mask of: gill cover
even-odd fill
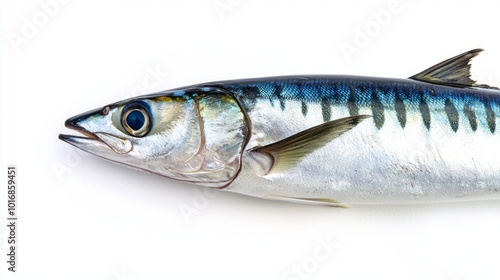
[[[199,143],[190,156],[172,163],[169,167],[173,172],[179,175],[178,179],[205,186],[223,188],[232,182],[239,173],[242,162],[242,152],[248,141],[249,133],[248,119],[237,101],[228,91],[213,87],[204,87],[200,89],[187,90],[184,96],[192,104],[194,113],[193,126],[197,128],[199,135]]]

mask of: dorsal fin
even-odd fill
[[[470,63],[471,59],[478,55],[484,49],[474,49],[456,56],[439,63],[409,78],[412,79],[428,83],[458,87],[476,87],[496,89],[497,88],[486,85],[478,85],[475,81],[470,78]]]

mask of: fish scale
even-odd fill
[[[351,116],[359,114],[359,108],[369,108],[373,117],[373,121],[378,129],[382,129],[386,118],[386,111],[395,111],[398,123],[405,129],[407,111],[419,112],[426,128],[431,129],[432,115],[442,115],[438,120],[447,122],[452,130],[456,132],[459,128],[460,119],[468,119],[469,127],[476,132],[477,124],[495,134],[499,113],[500,96],[498,92],[486,89],[470,89],[433,86],[432,88],[427,84],[421,82],[409,80],[388,80],[374,77],[369,80],[357,81],[357,77],[336,76],[296,77],[271,77],[272,81],[265,79],[241,82],[227,82],[223,87],[232,92],[244,103],[248,111],[252,111],[252,102],[246,103],[245,98],[258,99],[262,102],[267,99],[273,107],[276,102],[283,112],[285,105],[285,100],[302,101],[301,111],[307,118],[308,106],[313,103],[320,104],[324,121],[331,121],[331,111],[338,107],[347,107]],[[297,86],[298,81],[302,81],[301,85]]]

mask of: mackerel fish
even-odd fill
[[[354,204],[388,204],[427,203],[500,198],[500,89],[478,84],[470,78],[470,60],[483,50],[475,49],[451,58],[407,79],[397,79],[333,75],[273,77],[203,83],[124,100],[72,117],[65,122],[66,127],[80,132],[83,136],[59,135],[60,139],[85,151],[116,163],[176,180],[260,198],[344,207]]]

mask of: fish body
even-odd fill
[[[178,180],[262,198],[326,205],[420,203],[500,198],[500,90],[477,84],[469,78],[469,61],[481,50],[473,50],[445,61],[408,79],[395,79],[349,76],[292,76],[213,82],[161,92],[115,103],[69,119],[65,124],[88,137],[60,135],[61,139],[84,150],[116,162]]]
[[[367,115],[373,116],[309,156],[287,172],[275,173],[265,176],[256,176],[252,169],[253,161],[244,161],[246,170],[235,181],[229,190],[256,196],[276,196],[308,198],[328,198],[345,203],[393,203],[452,200],[457,198],[476,199],[498,195],[500,178],[500,151],[497,127],[500,105],[500,93],[485,89],[458,88],[429,84],[420,81],[338,76],[321,76],[317,77],[286,77],[267,80],[242,81],[223,83],[224,87],[233,92],[241,100],[252,122],[252,136],[249,142],[249,147],[269,144],[325,122],[350,116]]]

